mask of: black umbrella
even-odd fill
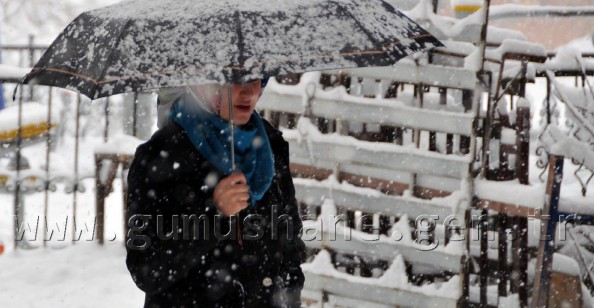
[[[381,0],[198,0],[128,0],[121,3],[81,14],[60,34],[25,79],[25,83],[55,86],[75,90],[93,99],[121,93],[215,82],[239,82],[284,74],[318,70],[389,65],[410,54],[430,48],[442,46],[439,41],[402,13]]]

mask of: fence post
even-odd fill
[[[48,93],[48,107],[46,129],[46,141],[45,174],[46,176],[44,188],[44,215],[45,227],[43,233],[43,244],[46,248],[48,239],[47,240],[48,224],[48,216],[49,196],[50,182],[51,184],[50,175],[50,157],[52,138],[51,134],[52,124],[52,87],[50,87]]]
[[[73,195],[73,199],[72,238],[73,244],[78,240],[76,236],[77,230],[76,220],[78,199],[79,181],[79,158],[80,136],[80,116],[81,112],[80,109],[82,101],[81,94],[77,94],[76,118],[76,122],[74,158],[74,174]]]
[[[462,103],[466,113],[468,110],[472,110],[473,98],[472,92],[467,90],[463,90],[462,95]],[[465,136],[461,135],[460,138],[460,153],[465,155],[469,153],[470,151],[470,146],[471,140],[470,142],[471,137],[469,136]]]
[[[498,213],[499,226],[498,235],[498,261],[499,273],[498,296],[501,297],[506,297],[507,295],[508,272],[507,257],[507,244],[508,246],[507,237],[508,217],[506,213]]]
[[[33,35],[29,35],[29,44],[28,48],[29,54],[29,64],[32,68],[35,64],[35,56],[34,41],[35,37]],[[29,90],[29,101],[33,101],[34,99],[34,88],[33,84],[28,86]]]
[[[104,164],[109,164],[97,155],[95,155],[96,187],[96,210],[95,219],[96,229],[95,233],[99,244],[102,245],[104,244],[104,217],[105,199],[109,193],[108,191],[110,187],[107,187],[106,183],[110,180],[108,177],[104,175],[105,179],[103,179],[101,173],[103,173],[105,168]]]
[[[5,108],[4,93],[3,89],[3,85],[4,84],[0,83],[0,110],[4,109]],[[0,48],[0,64],[2,61],[2,54],[1,52],[3,48]],[[0,46],[1,47],[3,47],[1,43]]]
[[[516,105],[517,110],[516,123],[516,142],[517,146],[516,153],[516,173],[520,184],[529,185],[529,152],[530,130],[530,103],[524,98],[525,94],[527,67],[527,61],[522,61],[521,89],[519,94],[519,98]],[[528,276],[527,272],[528,264],[528,256],[527,252],[528,246],[528,217],[518,217],[520,235],[519,236],[520,245],[519,266],[520,281],[519,292],[519,299],[522,307],[528,307]]]
[[[480,232],[480,252],[479,261],[480,275],[479,279],[480,291],[480,307],[487,308],[488,304],[488,299],[487,295],[489,270],[488,266],[489,261],[488,256],[488,229],[489,224],[488,222],[489,218],[487,209],[483,209],[477,226]],[[485,220],[482,219],[485,217]]]
[[[16,144],[16,150],[15,155],[16,167],[14,199],[14,213],[15,217],[19,218],[24,217],[24,203],[22,202],[20,173],[21,165],[21,157],[22,135],[22,125],[23,109],[22,111],[23,100],[22,93],[23,89],[21,88],[18,104],[18,124]],[[19,225],[17,220],[14,220],[14,249],[17,249]]]
[[[549,170],[546,191],[546,195],[544,208],[540,218],[541,220],[541,235],[542,237],[542,230],[545,230],[544,239],[541,237],[538,249],[534,283],[534,293],[531,308],[544,307],[548,306],[548,300],[553,254],[556,221],[559,216],[558,207],[560,196],[560,191],[563,174],[563,170],[564,156],[549,155]]]
[[[529,145],[530,137],[530,109],[529,102],[522,98],[520,98],[517,103],[516,130],[516,170],[517,177],[520,183],[525,185],[529,184]]]
[[[151,113],[155,103],[151,95],[147,93],[137,92],[132,93],[124,96],[123,117],[123,125],[125,134],[131,135],[143,140],[149,139],[151,134]]]
[[[104,140],[105,143],[107,143],[109,139],[109,124],[110,124],[109,120],[110,112],[109,114],[110,108],[110,101],[109,96],[105,98],[105,106],[104,111],[105,121]]]

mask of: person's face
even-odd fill
[[[219,116],[225,120],[229,120],[228,88],[230,85],[232,94],[231,94],[233,110],[233,117],[235,125],[243,125],[248,122],[255,108],[260,95],[261,87],[261,80],[257,80],[244,84],[225,84],[222,89],[220,112]]]

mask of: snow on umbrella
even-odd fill
[[[389,65],[410,54],[442,45],[439,41],[413,21],[382,0],[221,0],[217,1],[201,0],[129,0],[110,6],[81,14],[59,35],[25,79],[25,83],[55,86],[75,90],[93,99],[121,93],[207,83],[239,82],[290,73],[345,68]]]

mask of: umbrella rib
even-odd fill
[[[123,27],[114,45],[114,48],[112,48],[106,62],[106,64],[100,75],[99,75],[92,92],[94,98],[96,95],[97,89],[100,83],[100,80],[104,80],[105,79],[105,75],[110,63],[111,63],[112,57],[126,31],[131,25],[134,21],[133,19],[129,19]]]
[[[238,51],[238,66],[245,69],[245,58],[244,51],[245,53],[245,48],[242,31],[241,32],[241,27],[240,12],[236,10],[234,13],[234,18],[236,22],[236,30],[238,38],[238,45],[237,43]],[[232,69],[233,72],[236,69]]]
[[[70,70],[66,68],[54,67],[49,67],[45,68],[42,68],[38,71],[48,71],[52,72],[65,74],[69,75],[83,79],[85,79],[97,85],[102,83],[101,81],[90,76]]]

